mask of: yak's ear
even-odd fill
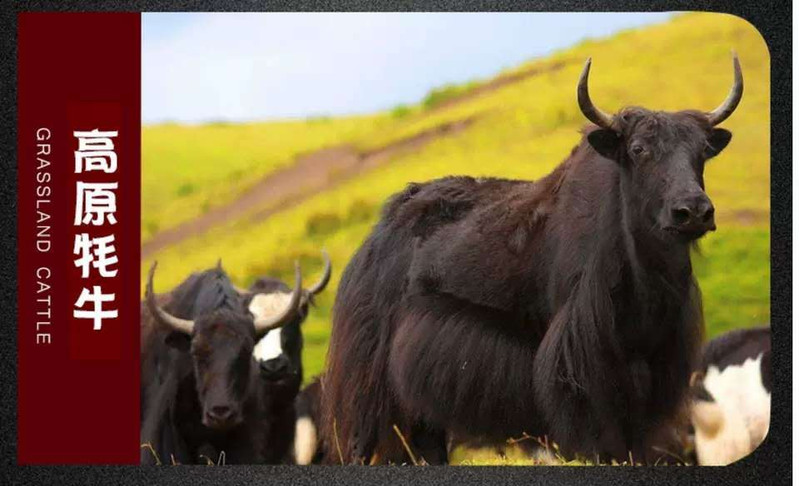
[[[177,331],[171,331],[165,338],[165,343],[169,346],[177,349],[181,351],[188,351],[190,347],[191,341],[191,336],[183,332]]]
[[[732,133],[726,129],[718,128],[714,128],[711,133],[705,146],[704,155],[705,159],[709,159],[717,155],[727,146],[731,139]]]
[[[619,144],[621,139],[615,131],[608,129],[599,129],[588,134],[587,139],[589,143],[598,153],[604,157],[615,160],[617,156]]]

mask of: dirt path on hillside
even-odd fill
[[[322,149],[307,155],[298,157],[293,165],[269,174],[233,201],[225,205],[213,208],[199,217],[158,233],[142,245],[141,254],[144,258],[167,246],[176,244],[186,239],[203,233],[216,226],[252,213],[255,221],[261,220],[279,211],[286,209],[319,192],[323,191],[352,178],[365,171],[383,164],[398,155],[415,151],[436,138],[447,136],[465,129],[475,118],[471,118],[441,125],[408,138],[397,141],[375,150],[363,153],[348,145]],[[544,66],[537,66],[511,74],[503,75],[432,107],[430,111],[439,111],[475,98],[530,77],[562,69],[566,63],[558,62]]]
[[[316,193],[322,192],[353,178],[365,171],[382,165],[397,156],[417,151],[435,139],[452,135],[466,129],[475,119],[470,118],[441,125],[370,151],[361,153],[349,145],[323,149],[298,157],[292,165],[269,174],[228,204],[213,208],[201,216],[159,233],[142,245],[141,255],[144,259],[159,250],[205,232],[214,227],[250,215],[255,222],[295,205]]]

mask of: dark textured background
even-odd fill
[[[410,484],[425,482],[432,484],[458,483],[463,484],[524,482],[539,484],[572,484],[576,482],[618,484],[660,482],[702,484],[789,484],[791,480],[791,342],[791,252],[791,3],[786,1],[660,1],[640,2],[635,0],[511,1],[385,1],[380,3],[342,0],[289,2],[237,1],[56,1],[3,2],[0,53],[5,68],[0,73],[3,99],[0,114],[5,130],[0,133],[0,163],[3,176],[0,180],[0,270],[5,278],[0,279],[0,375],[2,379],[0,415],[0,484],[101,484],[105,485],[152,484],[187,484],[193,486],[279,482],[286,484],[365,484],[379,482]],[[337,10],[430,11],[638,11],[645,10],[668,11],[702,10],[732,13],[749,21],[760,31],[770,48],[772,85],[771,248],[772,262],[771,285],[774,385],[770,431],[763,445],[750,456],[730,466],[720,468],[704,467],[434,467],[238,466],[222,467],[188,466],[152,468],[136,466],[16,466],[16,130],[16,12],[21,11],[97,11],[333,11]],[[69,73],[52,73],[54,81]]]

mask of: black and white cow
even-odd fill
[[[303,438],[308,437],[308,423],[295,407],[295,400],[298,396],[303,379],[303,369],[301,356],[303,345],[301,326],[307,316],[315,295],[323,291],[329,282],[332,272],[331,262],[326,252],[323,252],[324,262],[323,275],[317,283],[302,291],[302,298],[296,315],[284,325],[271,330],[260,339],[253,348],[253,357],[258,364],[260,380],[266,394],[272,401],[272,408],[268,411],[271,419],[278,418],[282,430],[280,444],[273,444],[275,450],[289,452],[279,460],[286,462],[297,462],[297,454],[292,452],[296,429]],[[271,277],[260,277],[245,291],[240,291],[244,296],[244,305],[255,319],[265,319],[282,309],[292,298],[291,288],[281,281]],[[267,451],[266,456],[270,456],[271,451]]]
[[[769,427],[772,381],[771,364],[771,336],[769,327],[756,328],[732,331],[709,342],[704,350],[702,366],[692,377],[693,400],[691,410],[691,420],[695,433],[695,448],[698,465],[727,465],[748,455],[760,445],[765,438]]]

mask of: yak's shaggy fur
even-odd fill
[[[392,426],[396,425],[414,453],[430,463],[446,461],[446,432],[498,441],[523,434],[546,435],[566,453],[602,459],[641,460],[651,456],[651,441],[682,404],[702,335],[701,301],[688,256],[694,238],[665,231],[657,223],[676,198],[702,191],[702,164],[725,146],[730,132],[711,128],[704,114],[693,111],[665,113],[630,107],[616,116],[618,143],[600,154],[596,148],[610,130],[588,129],[569,157],[549,175],[537,182],[450,177],[410,186],[387,201],[382,217],[343,273],[336,301],[323,400],[323,425],[328,451],[341,450],[345,462],[408,462],[410,458]],[[632,142],[645,144],[647,152],[636,160],[628,151]]]

